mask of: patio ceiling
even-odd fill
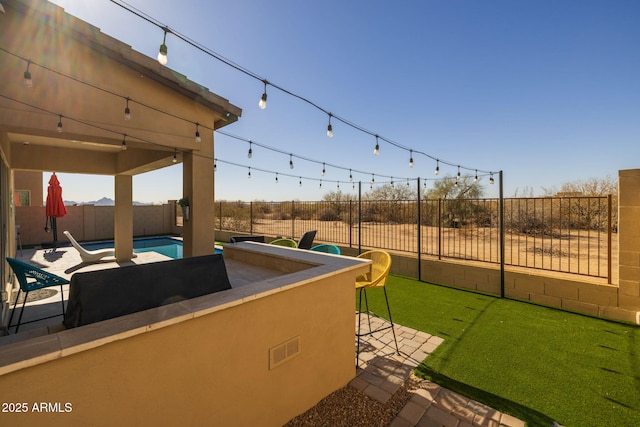
[[[212,130],[236,121],[241,114],[241,109],[182,75],[133,50],[129,46],[102,33],[99,29],[64,12],[62,8],[44,1],[4,0],[5,14],[1,15],[0,48],[0,130],[1,143],[10,145],[10,164],[13,169],[36,170],[52,170],[61,172],[107,174],[138,174],[174,164],[174,154],[180,162],[183,152],[198,152],[204,144],[212,144]],[[23,77],[29,58],[33,87],[24,86]],[[124,120],[125,99],[130,97],[131,120]],[[202,143],[195,142],[196,122],[201,125]],[[61,133],[56,129],[59,122],[63,124]],[[121,150],[123,140],[126,140],[126,151]]]

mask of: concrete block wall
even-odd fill
[[[619,304],[620,309],[637,311],[636,321],[640,324],[640,168],[631,170],[620,170],[618,175],[619,211]]]

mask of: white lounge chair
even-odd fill
[[[89,263],[98,261],[105,257],[115,255],[115,248],[108,248],[96,250],[87,250],[80,245],[72,236],[69,231],[64,231],[63,233],[69,240],[74,248],[79,252],[82,262]]]

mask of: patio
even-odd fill
[[[400,325],[395,326],[401,355],[395,354],[391,331],[387,330],[363,338],[361,345],[360,366],[356,371],[356,376],[348,383],[349,391],[363,405],[385,407],[394,402],[403,406],[388,424],[393,426],[432,425],[494,425],[517,426],[524,425],[521,421],[427,381],[419,380],[410,373],[442,342],[441,338]],[[114,259],[89,265],[81,264],[79,255],[71,246],[54,250],[30,249],[18,254],[18,258],[69,279],[73,273],[114,267],[125,265],[165,261],[169,258],[154,252],[139,253],[133,260],[118,264]],[[0,337],[0,352],[11,349],[10,345],[64,331],[60,317],[22,325],[19,333]],[[226,261],[230,282],[234,288],[246,286],[255,281],[275,278],[280,274],[272,269],[253,265],[248,268],[247,263],[231,258]],[[25,309],[25,319],[55,314],[59,309],[59,294],[28,303]],[[290,421],[288,425],[313,425],[314,416],[329,416],[321,413],[325,400],[339,392],[334,392],[314,407]],[[371,323],[374,328],[383,320],[373,318]],[[68,286],[65,286],[65,301],[67,300]],[[341,411],[351,411],[354,409],[346,407]],[[333,405],[333,413],[339,413]]]

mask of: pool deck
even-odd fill
[[[438,337],[400,325],[395,325],[401,354],[396,354],[391,331],[387,330],[362,338],[359,368],[349,386],[358,389],[371,398],[385,404],[409,378],[412,372],[443,340]],[[417,426],[525,426],[520,420],[427,381],[422,381],[411,390],[411,397],[389,425],[396,427]],[[158,253],[152,252],[141,253],[131,261],[117,263],[112,257],[94,264],[83,264],[76,250],[70,247],[53,250],[31,249],[18,254],[18,258],[58,275],[70,279],[73,273],[130,265],[165,261],[172,259]],[[61,316],[28,324],[21,325],[19,333],[0,337],[0,347],[28,339],[58,332],[64,329],[61,323]],[[230,281],[233,287],[241,286],[276,275],[272,269],[258,267],[246,268],[245,264],[232,259],[226,261]],[[25,319],[56,314],[60,311],[60,295],[56,295],[44,299],[28,303],[25,309]],[[65,301],[68,301],[68,284],[64,288]],[[374,319],[374,328],[379,320]]]

